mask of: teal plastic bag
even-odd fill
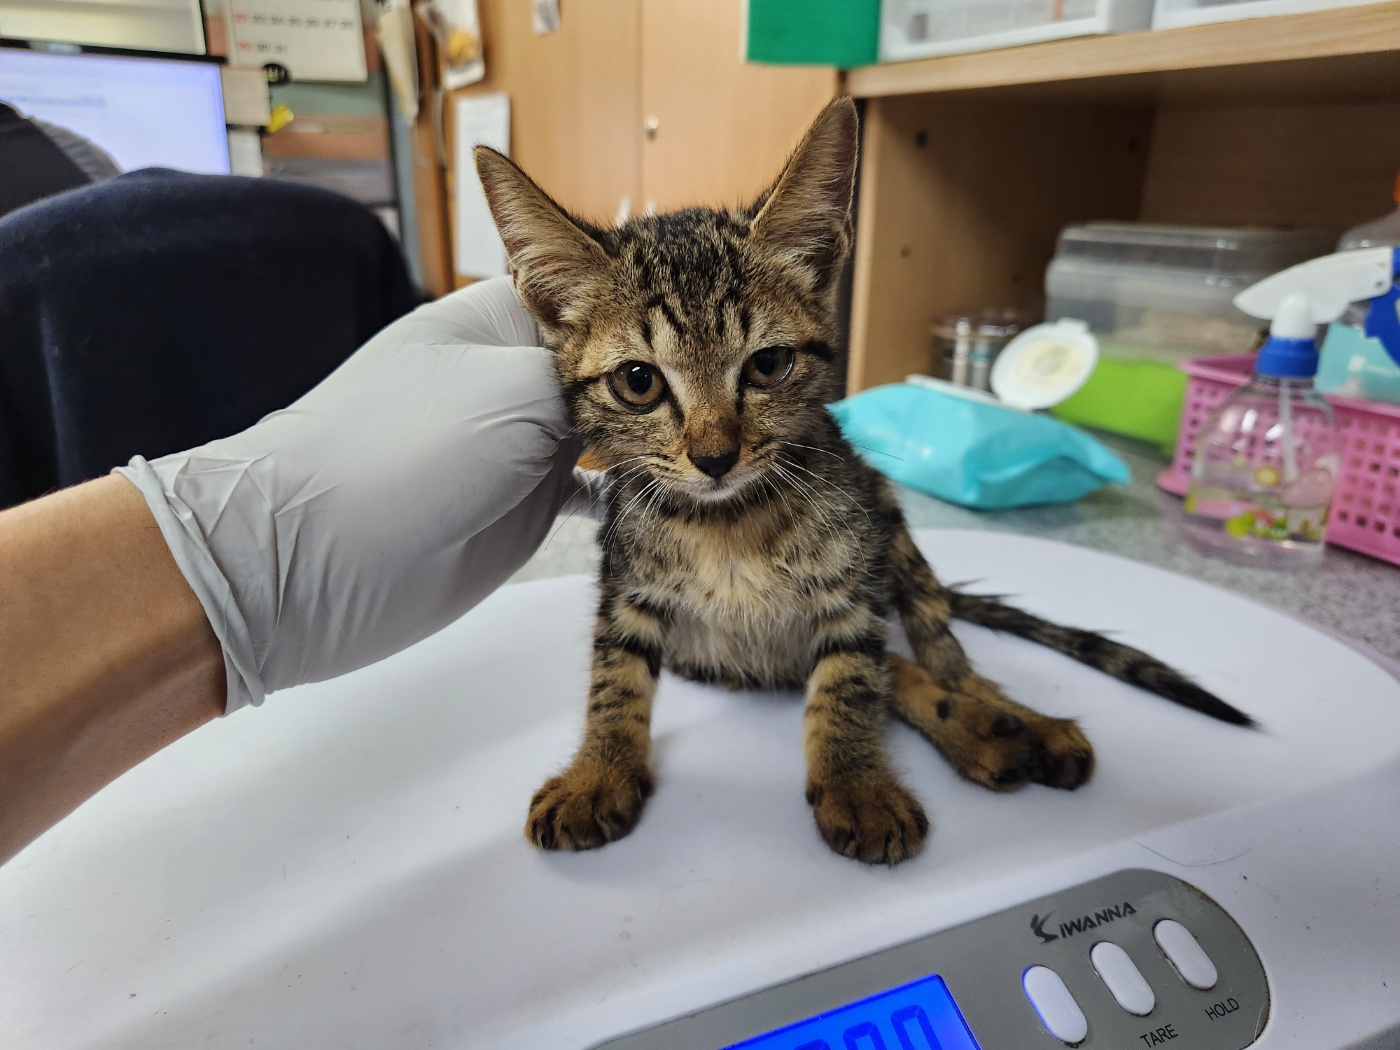
[[[1072,502],[1107,484],[1125,484],[1131,472],[1119,457],[1086,433],[1053,418],[970,399],[911,384],[894,384],[871,389],[829,406],[847,438],[873,466],[896,482],[969,508],[994,509]]]

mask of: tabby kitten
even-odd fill
[[[893,864],[917,854],[930,827],[919,802],[897,779],[887,761],[881,734],[890,710],[924,735],[964,777],[999,792],[1033,782],[1074,790],[1091,776],[1094,752],[1076,724],[1026,709],[976,672],[948,627],[952,617],[1023,635],[1110,674],[1226,721],[1250,724],[1243,715],[1151,657],[1087,631],[1058,627],[1000,603],[943,588],[916,549],[889,483],[854,454],[826,409],[840,378],[833,357],[836,284],[852,240],[850,210],[857,152],[857,115],[851,100],[841,98],[822,111],[773,186],[749,209],[690,209],[603,229],[569,215],[506,157],[480,146],[475,160],[522,302],[542,326],[578,433],[610,470],[585,738],[568,769],[546,782],[532,800],[525,833],[539,848],[577,850],[601,846],[632,831],[652,790],[650,715],[660,669],[737,689],[805,689],[804,736],[808,798],[821,836],[835,852],[866,862]],[[887,650],[887,615],[897,610],[916,658],[912,663]]]

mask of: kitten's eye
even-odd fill
[[[640,362],[626,362],[608,375],[608,385],[615,396],[627,406],[634,409],[644,409],[652,407],[660,401],[666,390],[666,385],[658,369],[651,365]]]
[[[761,388],[775,386],[787,378],[792,368],[795,352],[791,347],[778,346],[766,348],[756,352],[745,362],[741,374],[742,381],[748,385]]]

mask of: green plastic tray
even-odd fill
[[[1157,361],[1127,360],[1101,357],[1089,380],[1077,393],[1051,410],[1057,417],[1076,424],[1152,442],[1170,454],[1175,444],[1188,378],[1173,365]]]

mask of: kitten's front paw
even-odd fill
[[[891,776],[871,781],[837,780],[809,783],[807,793],[819,831],[828,845],[837,853],[870,864],[895,864],[915,856],[921,849],[930,826],[921,805],[912,793]]]
[[[652,778],[646,765],[600,764],[576,763],[562,774],[547,781],[532,799],[526,826],[526,838],[540,849],[573,851],[597,848],[626,835],[637,825],[646,800],[654,790]]]

